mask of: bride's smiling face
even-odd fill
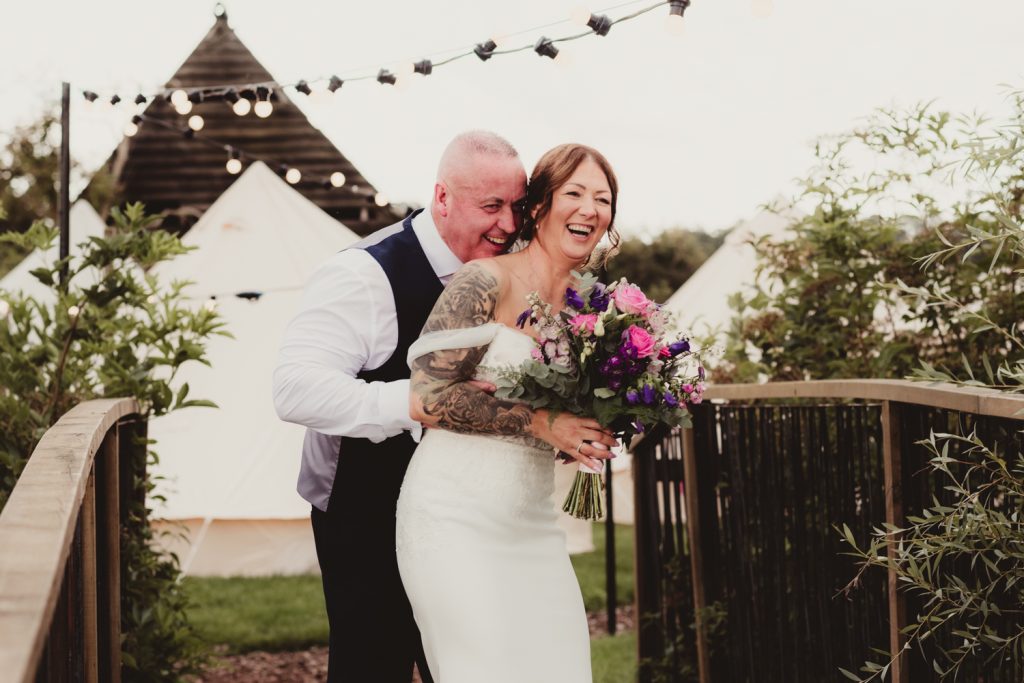
[[[598,243],[607,231],[612,219],[613,192],[607,177],[599,165],[589,157],[583,160],[564,184],[554,190],[550,208],[537,225],[536,232],[540,245],[554,255],[559,255],[574,261],[582,261],[588,258]]]

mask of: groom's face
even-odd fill
[[[441,219],[438,225],[442,237],[458,258],[464,262],[486,257],[492,257],[506,252],[513,244],[522,226],[522,208],[526,192],[526,175],[520,159],[491,154],[476,154],[458,173],[438,184],[436,198]]]

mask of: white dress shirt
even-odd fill
[[[304,449],[333,449],[335,461],[343,435],[378,442],[409,429],[417,440],[422,427],[409,416],[409,379],[390,382],[367,382],[356,377],[360,371],[380,368],[396,350],[398,335],[397,315],[390,283],[379,263],[364,249],[347,249],[332,256],[311,278],[304,291],[299,310],[286,328],[273,378],[273,400],[279,418],[308,427]],[[445,285],[462,264],[441,238],[428,209],[413,217],[412,227],[435,274]],[[325,510],[334,472],[322,473],[331,480],[313,488],[300,479],[299,492],[314,505]]]

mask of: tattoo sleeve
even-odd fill
[[[412,361],[411,386],[422,402],[425,413],[432,419],[428,424],[452,431],[468,433],[510,435],[527,433],[533,416],[532,410],[527,405],[499,399],[468,383],[473,378],[475,369],[486,352],[487,347],[442,350],[424,355]],[[469,264],[460,270],[442,293],[424,326],[423,333],[479,326],[493,321],[499,288],[498,280],[479,264]]]

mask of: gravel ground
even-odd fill
[[[216,657],[213,665],[200,676],[193,679],[194,683],[235,683],[242,681],[249,683],[321,683],[326,679],[327,667],[327,647],[315,647],[308,650],[296,652],[252,652],[241,655],[224,655]],[[629,631],[635,629],[635,617],[633,605],[619,607],[616,613],[617,632]],[[607,634],[607,611],[588,613],[588,620],[592,637]],[[420,683],[419,675],[414,675],[412,683]]]

